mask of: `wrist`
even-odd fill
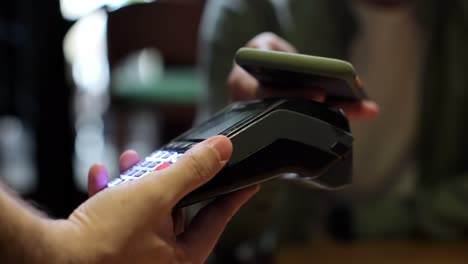
[[[14,263],[19,264],[26,263],[30,264],[41,263],[61,264],[72,263],[88,263],[81,261],[76,253],[81,253],[73,237],[75,229],[64,220],[52,220],[23,201],[14,193],[0,184],[0,257],[1,263],[6,264]]]
[[[18,235],[17,243],[18,241],[16,256],[19,260],[11,263],[28,263],[35,264],[48,263],[53,264],[66,263],[70,263],[67,259],[71,244],[66,242],[65,239],[58,235],[58,225],[61,220],[54,220],[33,214],[23,217],[23,222],[20,224],[24,227]],[[13,254],[13,260],[15,257]]]
[[[0,184],[0,258],[4,264],[15,263],[39,263],[38,258],[44,253],[41,249],[44,245],[43,240],[44,238],[41,224],[43,217],[39,214],[31,207],[18,198],[15,193]]]
[[[80,229],[80,225],[73,221],[63,219],[61,220],[57,220],[45,219],[41,225],[42,225],[41,229],[44,230],[44,256],[47,256],[46,262],[38,262],[41,263],[60,264],[79,263],[113,263],[115,262],[102,261],[109,258],[109,251],[105,244],[99,243],[99,239],[95,239],[90,233]]]
[[[52,264],[67,263],[71,263],[73,262],[66,258],[73,255],[71,254],[73,243],[69,242],[65,237],[63,232],[61,232],[62,228],[62,224],[63,220],[44,219],[40,219],[37,224],[37,228],[39,236],[40,236],[39,240],[41,245],[38,251],[34,257],[33,255],[31,259],[38,260],[33,263],[48,263]]]

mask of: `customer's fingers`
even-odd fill
[[[265,50],[270,50],[287,52],[296,53],[297,51],[295,47],[285,40],[277,35],[271,32],[263,32],[255,37],[250,41],[247,43],[247,47],[260,49]]]
[[[90,197],[107,187],[108,179],[108,173],[106,167],[102,164],[97,163],[91,166],[88,173],[88,194]]]
[[[128,151],[123,152],[120,157],[119,160],[119,171],[122,173],[132,167],[132,166],[140,161],[139,155],[135,151],[131,150],[126,150]]]
[[[234,101],[240,101],[251,100],[256,98],[259,87],[259,83],[253,76],[248,73],[238,65],[234,65],[234,66],[228,78],[228,86],[230,93],[231,99]]]
[[[326,99],[326,93],[324,89],[320,88],[314,88],[306,89],[294,87],[262,87],[258,90],[257,97],[260,98],[276,97],[291,98],[303,98],[311,100],[318,102],[324,102]]]
[[[332,102],[331,104],[342,109],[346,114],[346,115],[350,121],[365,121],[372,120],[378,117],[380,111],[379,107],[375,102],[367,100],[355,102]]]

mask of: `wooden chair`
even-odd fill
[[[129,5],[108,13],[107,32],[108,59],[111,74],[110,91],[110,111],[114,116],[116,145],[120,152],[128,139],[127,135],[129,116],[132,112],[144,110],[153,112],[159,117],[162,128],[162,141],[165,142],[190,127],[194,119],[196,103],[201,84],[195,69],[198,37],[198,30],[205,0],[159,0],[151,3]],[[132,55],[145,49],[152,49],[152,53],[161,55],[164,69],[161,78],[151,78],[161,73],[152,71],[159,67],[151,67],[132,64],[139,60],[130,59]],[[136,79],[142,66],[146,72],[147,80]],[[153,56],[153,64],[157,62],[158,57]]]

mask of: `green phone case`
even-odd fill
[[[351,100],[361,100],[367,98],[354,68],[351,63],[342,60],[301,54],[262,50],[249,48],[240,48],[235,55],[235,62],[260,81],[264,86],[276,88],[286,88],[291,89],[298,88],[302,89],[304,88],[309,89],[318,88],[325,89],[328,99]]]

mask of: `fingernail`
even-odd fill
[[[231,154],[231,149],[229,144],[226,144],[226,139],[222,138],[224,137],[217,136],[207,140],[207,145],[213,148],[218,152],[220,161],[223,162],[228,160]]]

